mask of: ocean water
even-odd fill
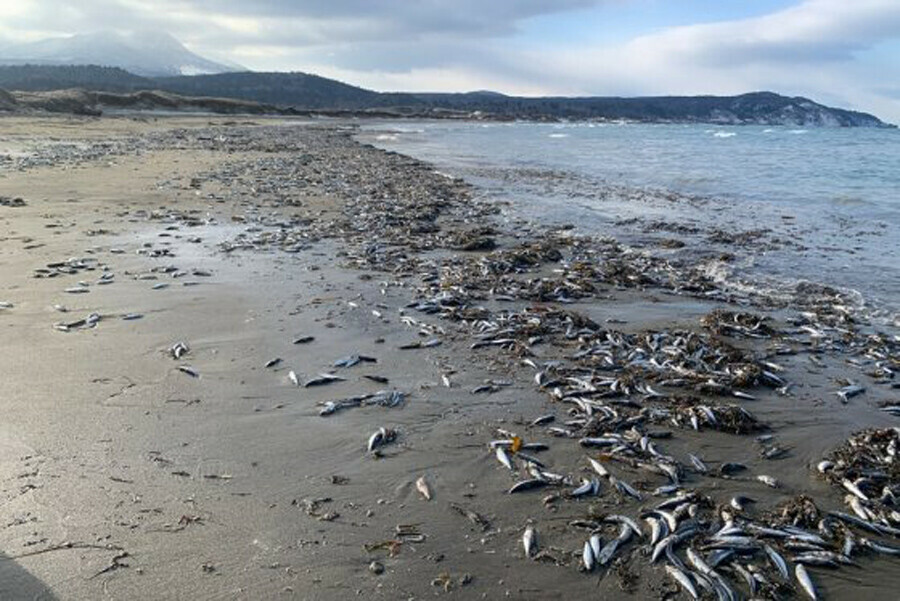
[[[575,225],[579,232],[611,236],[658,254],[671,253],[676,260],[706,262],[714,253],[731,252],[738,260],[709,266],[723,278],[778,290],[804,280],[846,289],[876,313],[895,319],[900,305],[900,130],[892,129],[636,124],[562,124],[392,121],[364,124],[360,138],[377,146],[427,160],[442,172],[467,179],[476,186],[479,195],[505,202],[507,217]],[[664,250],[659,241],[674,238],[686,244],[682,249]]]

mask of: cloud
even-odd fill
[[[585,95],[728,94],[763,89],[810,97],[900,121],[900,106],[884,82],[900,80],[900,60],[875,60],[868,54],[893,44],[900,50],[900,0],[798,0],[793,6],[756,17],[667,28],[614,45],[588,44],[583,41],[549,46],[533,35],[533,26],[523,33],[524,25],[551,16],[577,18],[603,6],[608,13],[637,0],[261,0],[81,0],[77,3],[19,0],[0,6],[0,36],[23,39],[103,29],[156,29],[168,31],[186,43],[191,50],[218,60],[229,59],[258,70],[304,70],[377,89],[433,90],[494,89],[508,93]]]
[[[562,91],[569,94],[734,94],[754,90],[769,89],[792,95],[803,95],[851,108],[876,111],[892,120],[900,120],[900,107],[883,93],[883,81],[896,81],[900,76],[900,61],[890,61],[874,69],[866,53],[883,45],[900,43],[900,3],[895,0],[808,0],[793,7],[756,18],[670,28],[656,33],[637,37],[620,46],[533,51],[520,62],[530,65],[545,89]]]

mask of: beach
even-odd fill
[[[834,289],[809,284],[787,304],[723,289],[703,272],[631,249],[613,238],[580,236],[569,227],[503,217],[502,207],[424,162],[358,142],[353,122],[253,118],[120,116],[115,118],[13,117],[0,120],[0,221],[0,366],[3,526],[0,530],[0,598],[40,599],[484,598],[549,599],[588,595],[642,598],[687,598],[674,577],[651,559],[651,508],[683,494],[678,522],[695,521],[692,546],[707,551],[724,519],[817,532],[829,550],[841,550],[851,526],[828,511],[851,512],[844,480],[857,481],[872,521],[896,528],[883,488],[900,491],[896,465],[875,476],[830,454],[857,431],[897,427],[900,338],[888,325],[871,323]],[[821,598],[883,599],[900,584],[896,557],[862,546],[853,559],[859,567],[808,568]],[[760,594],[776,599],[804,595],[793,575],[783,582],[762,551],[764,543],[789,559],[801,551],[743,529],[760,553],[736,554],[758,569]],[[583,547],[593,531],[606,543],[621,537],[606,565],[584,570]],[[726,560],[722,569],[741,599],[751,592]],[[886,530],[864,535],[896,548],[900,541]],[[531,525],[537,543],[526,555],[521,537]],[[385,444],[366,448],[381,427]],[[640,535],[621,521],[621,515],[639,523]],[[742,495],[752,499],[736,510],[732,501]],[[586,481],[594,491],[571,496]],[[533,490],[508,492],[523,481]]]

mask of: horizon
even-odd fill
[[[390,0],[340,0],[327,6],[274,0],[248,2],[88,0],[60,11],[44,0],[27,0],[0,8],[0,48],[98,31],[150,31],[170,34],[200,57],[257,72],[300,72],[313,74],[375,91],[425,93],[489,91],[512,96],[615,97],[678,96],[731,96],[767,90],[789,97],[804,97],[828,106],[873,114],[886,122],[900,123],[900,89],[884,83],[900,77],[900,3],[883,0],[862,0],[851,5],[839,0],[762,0],[751,5],[691,0],[677,6],[658,0],[535,0],[524,3],[503,0],[484,7],[440,0],[425,6],[399,6]]]

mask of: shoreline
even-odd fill
[[[610,479],[591,475],[579,438],[638,431],[670,434],[654,443],[669,455],[685,490],[697,490],[694,513],[708,524],[736,492],[757,499],[747,517],[770,524],[777,506],[808,493],[826,510],[842,508],[843,491],[815,475],[815,463],[859,429],[896,423],[877,405],[895,400],[890,385],[864,375],[878,361],[855,366],[844,361],[878,351],[897,362],[897,339],[874,340],[822,290],[810,290],[805,322],[790,311],[768,319],[712,313],[716,308],[748,314],[706,279],[609,242],[579,238],[564,230],[541,231],[526,223],[498,224],[495,206],[471,200],[471,188],[414,159],[356,143],[351,130],[338,126],[211,126],[208,119],[96,122],[97,137],[122,132],[119,156],[71,149],[53,158],[52,166],[2,173],[0,196],[23,197],[26,207],[0,207],[9,232],[3,254],[0,322],[8,333],[0,354],[11,376],[0,391],[8,406],[3,444],[11,449],[2,471],[7,497],[2,551],[33,576],[32,590],[56,598],[120,598],[153,590],[153,598],[339,598],[351,590],[383,598],[441,596],[538,598],[600,592],[659,597],[678,591],[672,580],[644,556],[646,541],[625,543],[612,568],[584,575],[577,568],[587,531],[572,520],[595,521],[605,543],[616,537],[619,525],[601,521],[607,513],[639,518],[641,509],[666,500],[650,493],[669,479],[640,467],[654,461],[630,438],[604,462],[617,478],[641,492],[641,502],[617,491]],[[505,431],[551,447],[536,454],[548,471],[572,479],[541,491],[506,494],[527,467],[513,452],[518,478],[497,462],[487,444]],[[863,587],[835,573],[809,569],[825,596],[876,595],[898,585],[894,560],[871,555],[858,558],[872,579]],[[683,342],[715,354],[682,376],[626,363],[658,351],[688,362]],[[382,425],[399,433],[378,460],[366,453],[366,439]],[[785,397],[761,374],[760,361],[777,362],[793,388]],[[528,522],[538,531],[539,562],[525,559],[519,541]],[[864,380],[867,391],[842,404],[834,377]],[[578,499],[565,497],[583,478],[599,477],[600,496]],[[551,412],[573,435],[558,438],[532,420]],[[347,380],[310,388],[292,385],[291,370],[302,384],[332,371]],[[94,312],[102,317],[93,327],[52,328]],[[746,463],[747,474],[724,478],[716,470],[725,462]],[[399,407],[379,406],[381,389],[405,393]],[[727,427],[690,423],[706,406]],[[34,269],[61,262],[68,273],[34,279]],[[181,340],[191,349],[182,361],[166,355]],[[323,404],[343,400],[346,408],[322,418]],[[344,368],[333,362],[355,356],[377,359]],[[770,461],[758,454],[775,444],[787,452]],[[58,137],[72,134],[64,122],[46,121]],[[424,476],[434,499],[425,501],[415,487]],[[703,458],[713,473],[701,473],[687,453]],[[779,480],[776,490],[753,479],[761,473]],[[757,434],[775,434],[770,445],[754,441]],[[81,279],[90,292],[72,294]],[[658,333],[657,351],[644,343]],[[753,422],[731,407],[745,406]],[[69,257],[97,259],[74,265]],[[34,135],[25,119],[21,135]]]

